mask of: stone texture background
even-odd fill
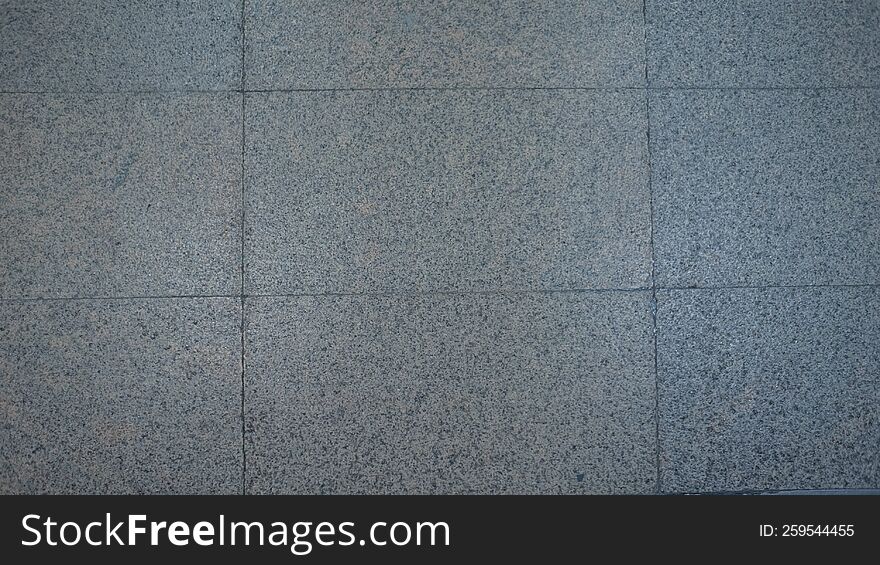
[[[0,493],[642,493],[875,490],[880,484],[880,3],[755,0],[426,1],[236,0],[213,1],[7,0],[0,10]]]

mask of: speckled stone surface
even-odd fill
[[[761,289],[658,291],[658,351],[661,488],[668,492],[721,491],[753,489],[880,488],[880,287],[867,288]]]
[[[607,288],[643,288],[650,285],[650,225],[644,92],[625,91],[379,91],[252,94],[246,100],[247,293]]]
[[[642,0],[491,0],[478,2],[421,0],[375,0],[367,3],[359,0],[270,0],[246,3],[246,86],[258,89],[304,88],[464,87],[539,87],[644,86],[644,22]]]
[[[131,95],[0,95],[0,298],[88,296],[124,296],[238,293],[240,285],[241,97],[235,94]]]
[[[103,300],[0,302],[0,494],[69,493],[73,494],[164,493],[220,494],[240,492],[242,467],[241,441],[240,308],[238,299],[153,299],[145,300]]]
[[[0,91],[39,91],[200,90],[217,90],[241,88],[241,0],[189,0],[185,2],[170,0],[4,0],[0,17]]]
[[[875,0],[852,0],[844,1],[810,0],[783,1],[779,0],[646,0],[649,85],[669,87],[743,87],[880,86],[880,4]]]
[[[655,488],[654,384],[650,292],[440,295],[422,296],[343,296],[247,299],[246,404],[247,493],[645,493]]]
[[[880,90],[853,90],[803,90],[667,91],[650,93],[652,180],[654,199],[656,274],[658,286],[796,285],[811,284],[880,284]]]
[[[478,0],[0,0],[0,493],[448,493],[879,492],[880,477],[880,0]]]

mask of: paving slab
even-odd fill
[[[228,90],[241,88],[241,0],[191,0],[184,2],[169,0],[76,0],[6,0],[0,18],[0,90],[42,92],[146,90]]]
[[[657,87],[803,87],[880,86],[880,4],[875,0],[828,1],[824,0],[773,1],[761,0],[712,0],[696,2],[685,0],[646,0],[648,71],[649,85]]]
[[[87,95],[0,95],[0,280],[0,298],[217,294],[238,293],[240,288],[241,190],[241,94],[141,94]]]
[[[614,293],[460,294],[409,296],[338,296],[247,299],[246,306],[246,436],[248,493],[647,493],[655,488],[654,367],[649,292]]]
[[[238,299],[150,299],[140,300],[13,301],[0,304],[0,494],[234,494],[242,491],[241,419],[240,304]]]
[[[703,492],[778,489],[863,489],[880,487],[880,338],[880,287],[856,288],[802,288],[658,291],[657,325],[661,489],[666,492]]]
[[[644,87],[644,22],[642,0],[560,0],[546,3],[533,0],[493,0],[477,2],[418,0],[337,1],[315,0],[272,0],[246,3],[246,85],[250,89],[341,88],[482,87]]]
[[[650,221],[644,92],[625,91],[400,91],[316,92],[249,94],[246,99],[246,289],[248,293],[415,291],[605,288],[644,288],[650,286]]]
[[[844,284],[880,284],[880,89],[851,90],[773,90],[683,91],[651,92],[650,96],[652,184],[654,199],[656,270],[657,285],[679,287]]]

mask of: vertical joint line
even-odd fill
[[[241,212],[240,221],[241,238],[240,245],[240,308],[241,386],[241,448],[242,464],[241,491],[242,495],[246,495],[246,438],[245,415],[245,130],[245,27],[245,0],[242,0],[241,5],[241,93],[241,164],[240,210]]]
[[[651,138],[650,127],[650,94],[648,70],[649,61],[648,50],[647,0],[643,0],[643,14],[645,57],[644,61],[645,105],[647,156],[647,177],[649,204],[651,267],[650,271],[651,287],[651,307],[655,394],[654,414],[655,426],[655,470],[656,474],[655,493],[660,495],[661,491],[659,423],[659,383],[657,333],[657,316],[658,306],[657,299],[655,242],[654,237],[655,228],[652,177]]]

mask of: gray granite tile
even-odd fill
[[[9,0],[3,2],[0,18],[0,91],[33,91],[204,90],[216,90],[241,88],[241,0],[191,0],[184,2],[169,0]]]
[[[161,493],[216,494],[240,492],[242,471],[241,424],[240,306],[237,299],[153,299],[137,300],[12,301],[0,303],[0,490],[4,494],[68,493],[73,494]]]
[[[246,436],[248,493],[644,493],[655,489],[654,373],[649,292],[618,292],[256,298],[246,301]]]
[[[0,298],[37,297],[206,294],[238,293],[240,286],[241,95],[188,94],[183,95],[0,95]]]
[[[650,285],[650,225],[644,92],[626,91],[380,91],[253,94],[246,98],[247,291],[256,293],[595,288],[636,288]]]
[[[880,4],[875,0],[830,1],[824,0],[773,1],[761,0],[715,0],[695,2],[684,0],[646,0],[649,85],[676,87],[737,87],[880,86]]]
[[[808,284],[880,284],[880,90],[802,91],[738,90],[734,91],[667,91],[650,93],[652,182],[655,204],[656,277],[659,286],[799,285]]]
[[[316,88],[457,87],[549,87],[644,86],[644,22],[642,0],[558,0],[550,3],[533,0],[493,0],[477,2],[420,0],[378,0],[367,2],[356,0],[269,0],[246,2],[246,85],[259,89]]]
[[[839,288],[658,291],[658,353],[661,485],[665,492],[723,491],[751,489],[880,488],[880,287]]]

